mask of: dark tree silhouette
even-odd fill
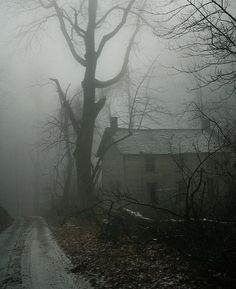
[[[84,77],[82,82],[83,96],[83,109],[80,123],[78,123],[74,114],[68,102],[64,101],[65,106],[68,111],[68,115],[73,127],[77,134],[76,146],[74,154],[76,163],[78,188],[78,208],[83,210],[91,206],[93,202],[92,176],[91,167],[91,157],[95,122],[97,117],[104,105],[106,100],[105,98],[97,99],[96,94],[97,89],[111,86],[118,82],[125,74],[128,64],[130,55],[137,35],[143,22],[145,22],[142,12],[146,4],[146,0],[140,1],[133,0],[125,1],[118,1],[114,6],[114,2],[109,3],[110,7],[104,12],[102,1],[94,0],[82,0],[78,1],[77,5],[69,8],[60,1],[52,0],[34,0],[35,8],[42,8],[50,12],[41,19],[28,26],[28,32],[33,30],[37,30],[50,19],[54,18],[58,21],[61,32],[74,59],[80,66],[84,67]],[[125,26],[128,21],[132,25],[133,29],[125,51],[119,72],[113,78],[102,81],[98,79],[96,74],[99,59],[107,45]],[[56,85],[59,95],[63,99],[63,91],[58,80],[52,79]],[[108,29],[103,27],[112,20],[110,19],[114,16],[115,21],[111,23],[111,30],[107,33],[103,33]],[[27,27],[24,32],[27,32]]]
[[[168,24],[161,33],[156,33],[160,36],[170,39],[177,39],[176,49],[181,51],[184,56],[190,59],[192,63],[179,70],[189,73],[193,73],[197,79],[200,87],[209,86],[213,87],[217,89],[221,87],[228,86],[232,87],[231,92],[235,90],[236,75],[235,71],[236,51],[236,22],[235,11],[230,5],[230,1],[226,0],[183,0],[179,1],[171,1],[169,8],[164,10],[156,15],[162,16]]]

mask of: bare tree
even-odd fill
[[[180,50],[185,57],[189,58],[192,63],[187,66],[177,69],[189,73],[193,73],[200,83],[199,87],[210,86],[216,89],[227,86],[231,88],[231,93],[235,91],[236,78],[235,77],[236,45],[236,22],[235,11],[230,4],[229,0],[183,0],[179,1],[170,1],[172,8],[156,14],[162,16],[168,24],[164,28],[161,33],[156,34],[168,39],[177,40],[177,45],[171,45],[176,49]]]
[[[49,120],[45,123],[44,127],[43,132],[45,136],[41,144],[42,149],[47,151],[52,149],[55,154],[55,163],[53,167],[53,171],[54,179],[53,177],[54,187],[57,187],[61,194],[57,194],[59,199],[61,199],[64,208],[64,212],[67,214],[70,209],[72,208],[71,204],[73,203],[74,193],[72,190],[72,186],[74,179],[74,163],[73,152],[75,147],[77,134],[71,123],[68,113],[69,112],[74,116],[75,113],[78,118],[73,120],[76,124],[80,122],[81,114],[81,98],[77,96],[81,94],[78,92],[69,100],[68,94],[70,86],[69,84],[65,92],[59,91],[59,97],[60,107],[59,111],[55,116],[51,116]],[[76,100],[78,104],[74,102]],[[75,100],[75,96],[77,97]]]
[[[103,107],[107,99],[103,98],[98,100],[96,96],[96,89],[108,87],[118,82],[124,76],[128,64],[131,51],[138,33],[144,20],[141,10],[145,7],[146,0],[142,1],[130,0],[117,3],[110,3],[110,8],[105,11],[102,8],[102,1],[94,0],[81,1],[69,7],[65,3],[55,0],[35,0],[25,2],[36,5],[31,9],[37,9],[42,8],[50,12],[35,23],[30,23],[28,27],[24,27],[24,32],[33,33],[42,27],[48,21],[55,18],[59,24],[61,32],[74,59],[80,66],[84,67],[84,78],[82,82],[83,94],[83,107],[82,118],[80,124],[74,122],[75,118],[71,111],[70,107],[66,105],[71,122],[74,128],[77,132],[77,138],[75,152],[75,156],[77,172],[78,192],[79,207],[83,209],[90,206],[93,201],[91,165],[91,158],[95,120]],[[107,80],[99,80],[96,75],[97,68],[99,59],[107,45],[125,26],[128,21],[133,25],[133,31],[128,42],[120,70],[115,76]],[[113,14],[118,21],[111,29],[108,33],[102,33],[107,30],[104,27],[106,23],[110,21]],[[59,81],[55,80],[58,91],[62,91]]]
[[[185,169],[185,174],[187,177],[187,188],[186,207],[191,208],[194,212],[194,201],[195,195],[199,194],[202,189],[202,197],[207,196],[204,191],[204,175],[211,178],[215,183],[222,184],[217,189],[214,185],[215,197],[218,192],[221,197],[221,201],[217,200],[210,200],[215,202],[215,205],[211,207],[218,207],[218,211],[213,212],[214,217],[217,217],[219,211],[219,207],[223,208],[224,219],[231,218],[235,219],[235,214],[230,215],[228,211],[235,211],[235,154],[236,147],[235,142],[236,138],[234,121],[230,121],[229,118],[224,120],[215,113],[214,115],[204,108],[193,102],[193,108],[198,116],[200,116],[208,125],[207,131],[208,151],[204,158],[197,153],[197,147],[196,150],[196,154],[199,160],[199,164],[194,171],[189,170],[190,174],[190,178]],[[190,187],[189,183],[192,182],[197,174],[200,175],[199,182],[199,187],[196,185],[197,190],[193,190],[194,193],[188,190]],[[209,161],[213,164],[213,169],[204,170],[203,175],[200,170]],[[213,150],[209,148],[214,144]],[[202,187],[200,184],[200,179],[202,183]],[[200,206],[200,212],[202,209]]]

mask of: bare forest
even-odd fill
[[[88,289],[92,288],[137,289],[230,289],[236,286],[236,63],[236,4],[233,0],[0,0],[0,157],[0,289]]]

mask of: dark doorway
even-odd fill
[[[147,192],[150,198],[150,203],[152,204],[156,204],[158,200],[157,197],[157,184],[154,182],[150,183],[147,183]]]

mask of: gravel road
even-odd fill
[[[64,254],[55,242],[49,229],[43,218],[37,217],[31,217],[29,218],[22,218],[14,222],[13,225],[3,232],[0,236],[0,289],[91,289],[89,283],[82,278],[75,277],[70,271],[72,266],[69,260]]]

